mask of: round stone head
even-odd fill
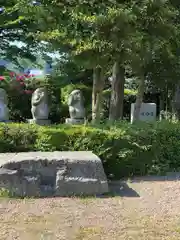
[[[84,101],[84,98],[81,91],[79,90],[73,90],[69,96],[68,103],[69,106],[73,106],[75,104],[79,103],[83,105]]]

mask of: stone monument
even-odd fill
[[[43,88],[37,88],[32,95],[31,104],[31,111],[33,119],[28,120],[29,123],[33,124],[44,125],[48,125],[50,124],[50,120],[48,118],[49,114],[48,97],[47,91],[46,89],[42,87]]]
[[[156,104],[154,103],[142,103],[140,111],[139,120],[142,121],[147,122],[151,122],[156,120]],[[135,103],[131,104],[131,124],[132,122],[134,112],[134,108],[135,104],[133,104]]]
[[[68,118],[66,119],[66,123],[71,124],[83,124],[85,120],[85,113],[84,102],[84,98],[81,91],[79,90],[73,90],[69,96],[68,102],[70,118]]]
[[[109,191],[107,178],[103,168],[101,159],[91,152],[88,151],[84,152],[69,152],[37,152],[15,153],[5,153],[7,154],[0,153],[0,188],[7,189],[11,196],[27,197],[25,196],[34,197],[60,196],[65,197],[70,196],[93,195],[100,195],[108,192]]]
[[[0,88],[0,122],[8,122],[9,120],[9,114],[8,103],[8,99],[6,91],[4,89]]]

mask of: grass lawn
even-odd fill
[[[161,239],[174,240],[180,239],[180,188],[180,182],[176,181],[142,182],[129,182],[121,187],[119,196],[102,198],[63,198],[41,199],[26,199],[22,200],[10,199],[0,199],[0,240],[8,239],[37,240],[41,239],[50,240],[58,239],[63,240],[93,240],[100,239],[111,240],[115,239],[120,240],[157,240]]]

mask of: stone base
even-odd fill
[[[83,119],[75,119],[67,118],[66,120],[66,124],[78,125],[79,124],[84,124],[85,120]]]
[[[30,152],[26,153],[12,153],[0,154],[0,188],[4,188],[10,192],[10,195],[22,197],[27,197],[25,196],[34,197],[59,196],[64,197],[68,196],[95,195],[100,195],[108,192],[108,182],[100,159],[91,152]]]
[[[28,123],[32,124],[43,125],[41,126],[46,125],[50,125],[51,123],[51,121],[47,119],[48,120],[34,119],[30,119],[26,121],[28,121]]]

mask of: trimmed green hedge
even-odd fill
[[[24,124],[0,124],[0,152],[41,151],[52,151],[56,150],[61,151],[75,151],[88,150],[92,151],[102,159],[107,176],[117,179],[124,177],[129,177],[134,175],[159,174],[163,174],[169,171],[180,170],[180,124],[175,124],[164,122],[154,124],[142,124],[134,126],[126,123],[121,123],[115,126],[82,126],[70,127],[63,125],[48,127],[41,127]]]

